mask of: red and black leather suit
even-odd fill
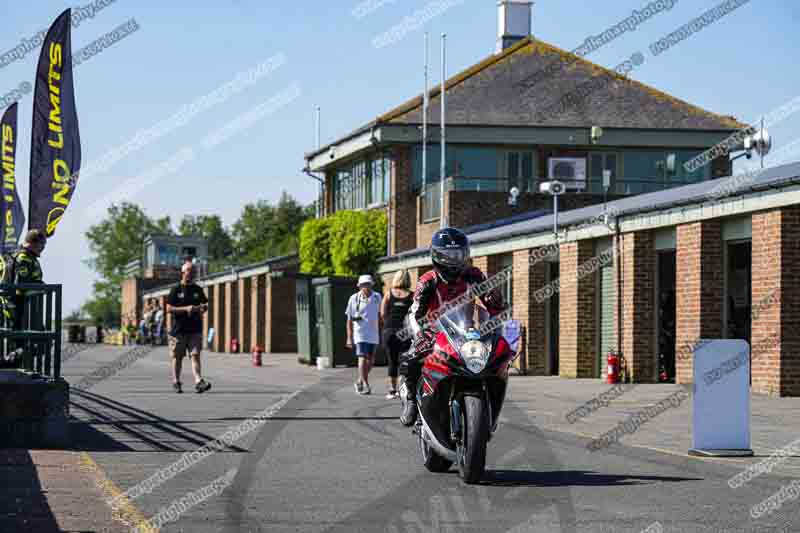
[[[416,383],[421,371],[421,361],[434,350],[435,335],[432,329],[441,307],[467,293],[472,286],[479,285],[487,280],[486,275],[476,267],[467,267],[454,282],[446,282],[434,268],[419,278],[412,306],[410,310],[410,316],[416,324],[417,332],[414,339],[413,359],[408,359],[405,371],[407,384],[411,390],[415,390]],[[499,290],[495,288],[477,296],[492,317],[505,309],[502,296]]]

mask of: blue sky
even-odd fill
[[[432,82],[438,82],[439,64],[438,35],[447,32],[449,74],[470,66],[493,52],[497,28],[496,0],[463,0],[394,44],[376,50],[371,41],[434,0],[390,0],[360,19],[351,13],[363,0],[344,0],[280,2],[256,0],[184,1],[118,0],[73,30],[73,51],[134,17],[141,29],[76,68],[75,79],[84,163],[92,161],[200,97],[278,53],[285,53],[285,64],[244,91],[197,116],[179,128],[114,165],[106,172],[80,181],[69,208],[43,258],[46,281],[64,284],[65,312],[77,308],[90,294],[93,274],[82,262],[90,256],[84,233],[92,222],[83,211],[123,182],[168,160],[185,147],[199,148],[201,140],[239,114],[251,110],[297,82],[301,96],[210,151],[202,150],[178,171],[151,184],[131,198],[153,216],[171,215],[176,222],[185,214],[220,214],[226,224],[234,223],[244,203],[260,199],[276,200],[284,189],[306,203],[314,199],[316,184],[301,173],[303,154],[314,147],[314,107],[322,106],[322,142],[332,141],[420,92],[423,31],[432,33]],[[650,55],[648,45],[719,3],[706,0],[679,0],[671,10],[661,13],[586,58],[611,68],[640,49],[648,60],[631,75],[636,79],[712,111],[750,121],[800,94],[796,54],[800,43],[800,3],[783,0],[754,0],[657,57]],[[649,3],[644,0],[617,0],[600,3],[595,0],[536,1],[532,29],[537,38],[570,50]],[[73,4],[59,0],[3,1],[0,5],[0,54],[47,27],[64,8],[87,5],[89,0]],[[20,102],[20,136],[18,174],[21,197],[27,199],[31,96]],[[0,96],[33,77],[38,51],[0,70]],[[771,129],[775,148],[800,137],[800,113]]]

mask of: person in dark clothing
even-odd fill
[[[413,296],[411,291],[410,274],[405,270],[401,270],[395,274],[390,290],[383,300],[381,311],[384,325],[382,336],[385,351],[387,355],[388,367],[389,389],[385,399],[394,399],[398,397],[397,383],[398,379],[399,359],[400,354],[410,348],[411,344],[410,339],[405,341],[399,339],[396,333],[404,328],[404,320],[413,302]]]
[[[47,239],[44,231],[33,229],[26,234],[21,248],[12,254],[10,262],[4,255],[2,263],[3,272],[0,277],[6,278],[6,269],[13,269],[13,274],[8,276],[8,282],[13,284],[36,283],[43,283],[43,276],[39,258],[45,248]],[[22,330],[23,323],[24,291],[17,289],[13,295],[0,297],[0,304],[6,326],[14,330]],[[16,366],[21,360],[23,349],[22,345],[25,341],[11,341],[8,360],[11,365]]]
[[[430,247],[433,269],[419,278],[409,315],[414,329],[413,349],[412,356],[401,364],[401,371],[405,376],[405,394],[406,400],[400,422],[408,426],[413,425],[417,416],[416,399],[417,383],[421,375],[423,359],[432,353],[435,341],[435,335],[432,327],[438,310],[442,310],[447,304],[465,295],[473,287],[486,281],[488,277],[479,269],[470,265],[470,253],[469,240],[463,232],[453,228],[444,228],[434,234]],[[477,296],[490,315],[495,316],[504,310],[503,299],[499,289],[495,288]],[[470,303],[474,302],[474,298],[470,298]]]
[[[180,379],[182,368],[182,361],[188,351],[191,357],[193,373],[195,378],[195,388],[197,393],[203,393],[211,388],[211,384],[202,378],[202,374],[200,357],[202,349],[203,314],[208,310],[208,301],[202,288],[193,282],[194,276],[194,268],[192,263],[188,262],[181,267],[181,282],[170,291],[167,301],[166,311],[173,315],[173,327],[169,334],[169,343],[173,364],[173,388],[178,393],[182,393],[182,385]]]

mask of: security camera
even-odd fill
[[[520,193],[519,189],[516,187],[512,187],[509,192],[509,194],[508,205],[512,206],[516,206],[517,204],[517,199]]]
[[[590,131],[591,141],[595,145],[603,134],[603,130],[602,128],[597,126],[593,126]]]
[[[667,172],[672,173],[676,172],[676,154],[674,153],[669,153],[666,159],[666,168]]]
[[[540,184],[540,193],[547,193],[556,196],[563,194],[566,190],[566,186],[562,182],[553,180],[554,181],[548,181]]]
[[[334,159],[335,157],[335,151],[333,147],[332,146],[329,150],[329,157],[330,159]]]

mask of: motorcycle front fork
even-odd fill
[[[460,444],[463,437],[462,416],[462,408],[461,395],[457,395],[455,391],[452,391],[450,401],[450,415],[451,439],[455,444]],[[491,403],[488,396],[488,392],[485,381],[482,385],[482,397],[487,407],[487,414],[489,418],[489,427],[495,429],[496,425],[494,420]],[[489,432],[488,440],[491,440],[493,431]]]

